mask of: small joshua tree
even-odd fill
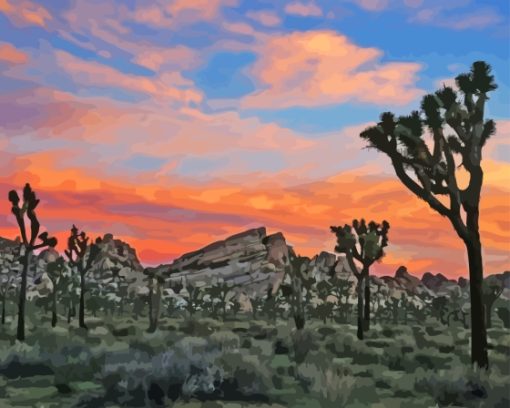
[[[21,262],[23,266],[22,270],[21,283],[19,294],[18,313],[17,338],[20,342],[25,340],[25,307],[26,303],[27,277],[31,263],[32,255],[34,250],[57,245],[57,239],[49,236],[47,232],[39,233],[40,229],[40,225],[35,211],[40,201],[30,186],[27,182],[23,190],[23,203],[20,208],[20,199],[16,190],[11,190],[7,196],[12,205],[11,212],[15,217],[20,230],[22,240],[21,245],[22,252]],[[30,236],[27,235],[25,220],[25,214],[30,224]],[[35,242],[39,239],[39,243]]]
[[[151,333],[155,332],[157,328],[159,319],[162,294],[162,287],[164,286],[165,280],[163,276],[157,268],[145,268],[144,273],[148,279],[149,294],[148,298],[149,308],[149,326],[147,330],[150,334]]]
[[[46,271],[49,278],[52,283],[53,288],[52,289],[52,327],[55,327],[57,323],[57,303],[58,293],[66,287],[68,283],[68,276],[66,276],[66,266],[64,258],[58,257],[55,261],[49,262],[46,266]]]
[[[502,282],[495,276],[489,276],[484,280],[483,285],[483,289],[482,294],[485,307],[487,328],[492,328],[492,312],[493,306],[496,301],[501,295],[503,291],[504,287]]]
[[[291,280],[289,295],[289,301],[297,331],[304,328],[306,319],[306,307],[309,296],[307,293],[310,292],[311,282],[307,275],[308,267],[310,260],[305,257],[296,256],[293,254],[290,255],[290,263],[286,268]]]
[[[370,301],[369,270],[372,264],[381,259],[384,255],[384,249],[388,244],[389,223],[383,220],[382,225],[372,221],[367,225],[364,219],[352,221],[352,226],[347,224],[343,226],[331,227],[331,231],[336,234],[337,240],[335,251],[346,256],[349,266],[357,280],[357,285],[356,289],[358,300],[358,328],[357,335],[359,339],[363,339],[363,331],[369,329],[370,313]],[[360,271],[356,265],[355,260],[362,266]]]
[[[479,230],[480,199],[483,181],[482,150],[487,141],[497,131],[494,120],[485,120],[485,108],[489,93],[497,88],[489,65],[481,60],[473,63],[470,72],[458,75],[456,81],[459,91],[446,87],[424,97],[421,104],[421,110],[412,112],[409,116],[396,117],[390,112],[384,112],[378,125],[366,129],[360,135],[368,144],[389,157],[396,174],[402,184],[439,214],[449,220],[460,239],[464,242],[468,256],[471,305],[471,351],[472,363],[488,369],[488,347],[482,291],[483,275],[482,245]],[[468,176],[467,188],[460,188],[457,175],[461,166]],[[431,136],[430,144],[426,142],[425,126]],[[455,134],[447,135],[451,130]]]
[[[353,283],[351,281],[335,276],[333,276],[330,281],[332,286],[331,291],[332,295],[337,298],[337,308],[340,321],[347,321],[349,310],[349,297],[351,289]]]
[[[198,309],[203,297],[203,292],[199,287],[192,283],[187,283],[186,288],[187,296],[185,297],[186,303],[185,309],[188,313],[190,318],[193,316]]]
[[[80,293],[79,316],[79,327],[87,329],[85,322],[85,301],[86,283],[85,279],[86,275],[91,268],[94,262],[97,258],[100,252],[99,244],[101,243],[101,239],[97,238],[95,243],[89,244],[89,238],[84,231],[80,232],[74,224],[71,229],[71,233],[68,239],[68,245],[65,253],[72,267],[76,267],[80,275]]]
[[[315,286],[317,297],[322,301],[315,308],[314,312],[317,317],[322,320],[325,325],[328,318],[330,318],[332,314],[334,308],[334,304],[330,301],[329,302],[329,298],[333,293],[333,286],[329,281],[325,280],[321,280],[315,284]]]
[[[232,290],[233,286],[225,282],[218,282],[207,289],[207,293],[211,298],[211,303],[213,303],[213,309],[214,307],[214,303],[217,302],[222,312],[222,319],[225,321],[227,314],[227,307],[235,296],[235,294]]]
[[[4,253],[0,254],[0,298],[2,302],[1,323],[4,326],[6,319],[6,302],[10,297],[15,295],[15,290],[17,286],[17,274],[19,271],[19,254],[14,254],[20,249],[13,250],[12,253]]]

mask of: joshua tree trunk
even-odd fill
[[[301,330],[303,329],[305,324],[305,320],[303,316],[300,314],[295,314],[294,317],[295,325],[297,330]]]
[[[31,259],[31,249],[27,248],[23,260],[23,266],[21,284],[19,295],[18,310],[17,341],[24,341],[25,337],[25,313],[26,299],[27,281],[27,277]]]
[[[55,288],[54,287],[52,294],[52,327],[55,327],[57,323],[57,292]],[[55,281],[54,286],[56,283]]]
[[[79,315],[79,327],[86,329],[88,329],[85,323],[85,274],[82,270],[80,276],[80,294]]]
[[[363,285],[364,279],[363,275],[358,277],[357,285],[356,289],[358,298],[357,325],[357,335],[358,339],[363,340],[364,336],[363,337],[363,332],[364,320],[363,316],[364,308],[364,300],[363,298],[364,294],[364,290]]]
[[[370,280],[368,276],[366,276],[365,281],[365,287],[364,308],[364,331],[368,331],[370,328]]]
[[[482,297],[483,267],[481,245],[478,233],[478,209],[473,213],[467,212],[467,221],[468,227],[476,222],[475,236],[471,239],[465,241],[468,254],[470,285],[471,307],[471,349],[472,363],[484,368],[488,368],[488,354],[486,324],[486,313],[483,302]]]
[[[5,324],[6,312],[6,295],[4,295],[2,299],[2,311],[1,324],[3,325]]]
[[[486,303],[485,307],[485,311],[486,317],[485,315],[486,322],[486,326],[487,328],[491,328],[492,326],[492,319],[491,315],[492,311],[492,305],[487,305]]]
[[[159,316],[160,312],[161,294],[161,286],[159,281],[156,281],[156,290],[154,294],[151,286],[149,297],[149,318],[150,324],[148,330],[148,332],[152,333],[156,331],[158,324]]]

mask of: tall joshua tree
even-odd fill
[[[370,315],[370,294],[369,269],[374,262],[380,260],[384,255],[384,249],[388,244],[389,223],[383,220],[382,225],[372,221],[367,225],[364,219],[352,221],[352,226],[347,224],[343,226],[331,227],[331,231],[336,234],[337,239],[336,252],[345,254],[350,268],[357,279],[357,284],[356,289],[358,300],[358,322],[357,337],[362,340],[364,331],[369,329]],[[355,260],[360,264],[361,270],[357,267]]]
[[[421,110],[412,112],[409,116],[396,117],[390,112],[383,113],[377,126],[367,128],[360,135],[369,145],[386,154],[390,159],[397,176],[407,188],[442,216],[446,217],[464,243],[468,253],[471,305],[471,348],[472,362],[481,367],[488,367],[487,337],[482,292],[483,273],[482,248],[479,231],[479,207],[483,178],[483,171],[481,165],[483,147],[496,128],[494,120],[485,120],[485,107],[489,93],[497,88],[489,65],[481,60],[472,64],[470,72],[457,76],[455,81],[460,91],[455,91],[450,87],[446,87],[424,97],[421,104]],[[467,187],[463,188],[459,187],[457,173],[458,167],[463,167],[469,176]],[[429,130],[432,139],[430,145],[425,142],[425,127]],[[453,130],[452,136],[444,134]]]
[[[85,301],[86,283],[85,278],[87,273],[91,268],[93,263],[99,254],[100,252],[99,244],[101,243],[101,239],[97,238],[95,243],[89,244],[89,238],[84,231],[80,232],[74,224],[71,229],[71,233],[68,239],[68,244],[65,253],[72,267],[76,267],[80,275],[80,293],[79,316],[79,327],[87,329],[85,322]]]
[[[15,217],[20,230],[22,255],[21,259],[22,265],[21,287],[19,292],[18,313],[17,338],[20,342],[25,340],[25,311],[27,283],[27,277],[31,262],[32,254],[34,250],[57,245],[57,240],[53,237],[49,237],[47,231],[39,234],[40,226],[35,210],[40,202],[28,182],[23,189],[23,203],[20,208],[20,199],[16,190],[11,190],[7,196],[12,205],[11,211]],[[25,220],[25,214],[30,224],[30,236],[27,235]],[[35,242],[39,239],[39,243]]]

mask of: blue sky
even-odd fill
[[[195,222],[181,223],[177,232],[168,218],[115,219],[123,228],[117,232],[146,247],[146,259],[165,260],[169,252],[162,249],[171,240],[176,255],[248,226],[263,225],[289,232],[291,238],[308,254],[329,245],[328,225],[342,214],[351,220],[358,208],[381,217],[402,214],[396,229],[401,257],[420,258],[423,244],[416,241],[414,221],[422,215],[412,200],[406,210],[394,209],[373,197],[379,192],[393,202],[407,202],[398,185],[384,183],[394,175],[386,160],[364,148],[358,133],[388,109],[401,115],[419,107],[422,96],[445,84],[454,86],[455,75],[468,71],[473,61],[484,60],[491,64],[499,89],[491,95],[486,114],[497,120],[499,132],[486,149],[488,187],[494,222],[485,226],[490,242],[488,251],[495,269],[508,262],[508,232],[501,232],[497,223],[509,206],[497,204],[507,192],[506,181],[500,177],[508,168],[510,125],[510,2],[482,0],[219,0],[64,0],[58,1],[0,0],[0,159],[4,185],[29,180],[61,204],[63,212],[49,217],[56,227],[65,224],[66,210],[61,194],[66,189],[97,197],[99,191],[110,196],[107,209],[101,202],[88,221],[92,229],[113,217],[108,208],[125,206],[147,210],[147,206],[172,205],[196,215]],[[437,227],[437,240],[418,262],[422,269],[440,265],[451,237]],[[13,226],[0,218],[0,233]],[[450,266],[459,271],[464,262]],[[210,214],[219,213],[214,223]]]

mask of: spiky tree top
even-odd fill
[[[382,113],[378,124],[363,131],[359,136],[368,142],[368,146],[375,148],[389,156],[396,173],[403,184],[440,214],[449,218],[460,236],[466,237],[468,232],[462,220],[461,207],[467,212],[479,203],[483,175],[480,165],[482,157],[482,149],[488,139],[495,133],[496,128],[494,120],[484,120],[485,105],[489,93],[497,88],[489,65],[481,60],[473,64],[470,72],[457,76],[456,81],[459,91],[446,86],[432,94],[423,97],[420,111],[413,111],[410,115],[397,117],[391,112]],[[464,189],[459,189],[456,174],[457,166],[463,166],[470,176],[468,186]],[[444,204],[439,198],[441,195],[449,200],[449,205]],[[428,134],[431,139],[430,144],[425,140]]]
[[[97,238],[95,243],[91,244],[89,249],[89,238],[84,231],[79,231],[77,227],[74,224],[71,229],[71,233],[68,239],[67,249],[64,251],[71,265],[79,267],[81,271],[88,271],[99,254],[100,250],[98,244],[101,244],[101,239]],[[86,264],[83,263],[87,254],[87,250],[89,251]]]
[[[8,198],[12,206],[11,211],[17,221],[24,246],[32,250],[49,246],[54,248],[57,244],[57,239],[49,236],[47,232],[39,234],[40,226],[35,210],[40,201],[36,196],[29,183],[26,184],[23,190],[23,203],[20,208],[20,199],[16,190],[11,190],[8,194]],[[25,213],[30,222],[30,237],[28,238],[25,222]],[[39,238],[41,242],[39,244],[35,244],[37,238]]]
[[[338,227],[332,226],[331,231],[336,234],[337,239],[337,243],[335,247],[335,252],[345,254],[350,267],[355,275],[359,277],[364,273],[368,273],[368,269],[374,262],[380,260],[384,255],[384,249],[388,244],[388,234],[390,226],[387,221],[383,221],[381,224],[371,221],[367,224],[364,219],[359,220],[354,219],[352,225],[346,224]],[[363,268],[360,273],[353,260],[355,260],[362,264]]]

